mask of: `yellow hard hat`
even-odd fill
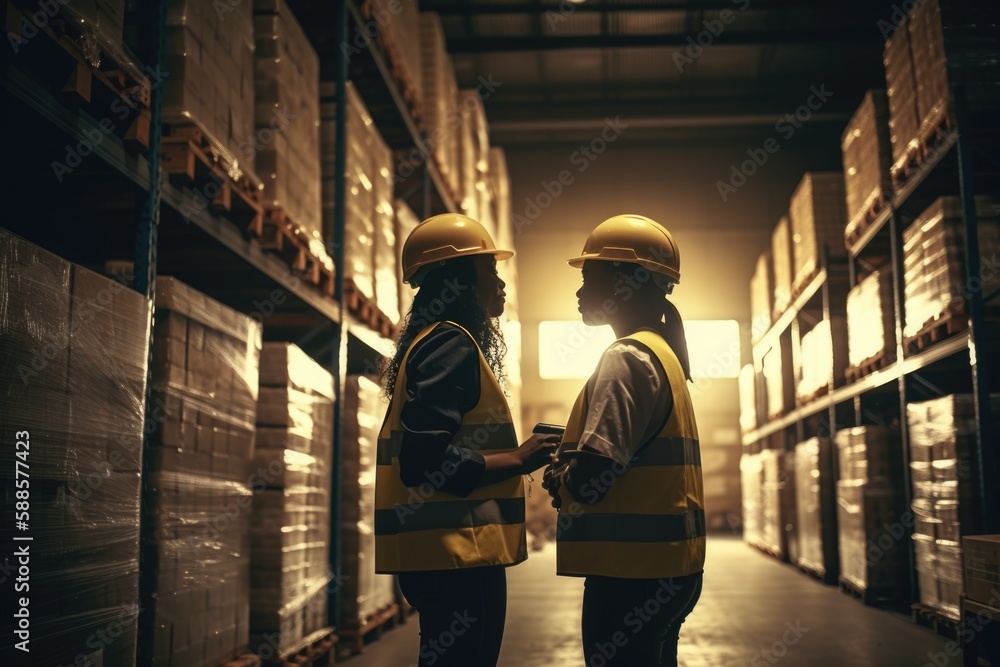
[[[629,214],[613,216],[599,225],[589,235],[581,255],[568,260],[569,265],[581,269],[584,262],[590,260],[627,262],[639,265],[654,273],[661,274],[674,282],[680,283],[680,265],[678,248],[668,230],[658,223],[644,216]]]
[[[506,260],[514,255],[513,251],[497,249],[492,238],[484,227],[472,218],[457,213],[445,213],[428,218],[412,230],[404,243],[402,251],[402,261],[403,281],[409,283],[420,268],[460,256],[491,254],[498,260]]]

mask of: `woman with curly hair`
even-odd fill
[[[498,249],[481,224],[463,215],[445,214],[429,218],[413,230],[403,246],[403,279],[418,290],[409,314],[404,319],[395,354],[383,367],[384,391],[390,402],[378,441],[375,530],[377,572],[397,574],[403,594],[420,613],[419,665],[491,667],[497,664],[506,615],[506,568],[527,559],[523,476],[550,462],[558,436],[534,434],[519,447],[502,385],[505,345],[496,319],[504,312],[504,283],[497,274],[496,261],[511,258],[513,252]]]

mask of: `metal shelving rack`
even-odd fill
[[[109,231],[90,221],[94,237],[120,232],[134,235],[135,289],[152,299],[157,275],[173,275],[238,311],[263,315],[265,339],[293,341],[334,373],[338,402],[348,372],[373,372],[380,357],[392,354],[393,343],[342,307],[344,288],[342,244],[329,248],[337,269],[333,299],[297,277],[281,259],[269,253],[224,215],[193,205],[195,193],[187,187],[173,183],[159,169],[162,128],[160,120],[160,90],[153,88],[149,144],[143,154],[130,148],[112,136],[91,147],[100,169],[117,175],[114,188],[125,182],[134,187],[132,224],[122,224]],[[343,110],[348,77],[359,88],[380,131],[399,160],[416,150],[425,158],[396,183],[397,194],[425,217],[457,209],[443,178],[429,158],[427,137],[414,119],[375,40],[349,61],[340,45],[368,24],[354,0],[290,0],[289,4],[307,32],[321,59],[321,79],[337,81],[338,110]],[[85,141],[101,128],[93,117],[67,105],[19,67],[16,59],[8,55],[2,62],[1,85],[19,111],[39,119],[39,130],[73,143]],[[7,219],[3,226],[72,261],[91,264],[108,259],[123,259],[123,255],[101,257],[100,242],[83,249],[33,226],[30,221]],[[157,0],[144,6],[152,43],[142,59],[151,66],[162,61],[167,1]],[[336,200],[334,238],[344,238],[345,123],[342,111],[337,117]],[[339,504],[335,502],[331,514],[331,567],[338,576]],[[340,419],[335,419],[333,475],[336,484],[340,473]],[[281,290],[283,298],[262,312],[257,304],[274,290]],[[337,624],[337,587],[331,586],[330,624]]]
[[[828,394],[764,423],[758,418],[758,429],[743,433],[744,446],[755,452],[773,436],[793,430],[801,442],[807,421],[818,416],[826,420],[830,436],[840,428],[863,425],[869,417],[861,402],[879,388],[895,388],[898,400],[906,504],[912,501],[909,464],[909,437],[906,425],[906,404],[918,398],[914,390],[922,372],[929,372],[944,363],[951,369],[965,369],[974,398],[978,426],[975,462],[980,492],[979,505],[983,533],[1000,533],[1000,493],[995,482],[1000,473],[989,397],[1000,356],[997,352],[998,334],[987,326],[983,317],[984,305],[999,295],[984,295],[982,290],[967,290],[969,328],[914,353],[907,353],[903,340],[904,307],[902,229],[939,196],[958,195],[962,202],[967,285],[980,276],[979,230],[975,206],[976,188],[992,183],[982,173],[995,173],[974,163],[976,133],[961,128],[980,128],[980,123],[971,123],[965,110],[963,90],[952,87],[955,125],[939,140],[921,167],[893,194],[891,202],[854,244],[848,247],[849,286],[856,285],[857,265],[877,243],[892,273],[896,360],[882,369],[840,387],[832,388]],[[783,333],[795,327],[796,320],[807,303],[821,292],[826,309],[829,305],[828,273],[822,270],[752,348],[758,397],[762,388],[761,356]],[[914,591],[913,547],[909,546]]]

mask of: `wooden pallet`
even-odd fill
[[[376,306],[375,302],[358,288],[351,278],[345,278],[344,297],[344,305],[358,320],[384,337],[391,338],[395,332],[396,324]]]
[[[255,654],[247,653],[226,662],[218,667],[259,667],[261,664],[261,660],[259,656]]]
[[[822,582],[822,583],[831,585],[837,583],[837,578],[835,574],[827,569],[813,566],[800,561],[796,563],[796,567],[805,574]]]
[[[867,207],[861,212],[848,224],[845,235],[848,248],[854,246],[885,210],[889,206],[891,193],[885,191],[880,187]]]
[[[278,255],[304,280],[320,289],[323,293],[330,297],[334,296],[335,280],[335,267],[331,268],[312,252],[307,236],[282,209],[264,209],[262,215],[251,221],[247,228],[247,232],[251,237],[259,239],[262,248]]]
[[[339,632],[340,636],[345,640],[345,648],[350,650],[353,655],[362,654],[366,640],[378,639],[384,630],[394,627],[398,620],[399,612],[399,606],[395,603],[391,603],[379,611],[363,619],[357,619],[345,622]]]
[[[796,396],[796,404],[799,406],[807,405],[828,394],[829,390],[829,386],[822,386],[810,394],[804,397]]]
[[[908,145],[902,156],[891,166],[891,175],[894,191],[900,191],[911,178],[919,171],[922,166],[933,159],[938,149],[949,135],[954,131],[955,125],[953,115],[950,109],[942,108],[932,117],[925,119],[917,135]]]
[[[940,635],[953,638],[957,637],[957,631],[960,625],[960,621],[944,614],[942,611],[930,606],[920,603],[913,603],[911,606],[911,612],[912,618],[915,624],[930,628]]]
[[[817,267],[806,276],[798,280],[793,280],[790,302],[793,303],[813,281],[819,273],[820,269],[821,268]]]
[[[275,660],[264,661],[261,667],[329,667],[335,664],[335,647],[339,642],[339,638],[331,626],[312,633],[305,637],[290,649],[285,651]]]
[[[965,330],[968,328],[968,317],[963,313],[946,312],[937,319],[923,327],[916,335],[904,338],[904,348],[908,354],[914,354],[930,347],[937,343]]]
[[[176,180],[191,188],[196,193],[196,203],[204,202],[211,211],[225,214],[236,224],[244,228],[259,224],[263,214],[260,191],[255,178],[245,172],[235,172],[225,164],[213,147],[211,138],[196,125],[173,125],[165,127],[161,150],[161,163],[163,170]]]
[[[840,575],[837,580],[838,586],[841,592],[857,599],[867,606],[873,606],[896,602],[900,599],[900,591],[895,590],[866,587],[862,588]]]
[[[148,149],[151,118],[150,108],[152,84],[146,76],[130,63],[122,62],[92,35],[89,29],[61,9],[52,17],[39,10],[39,3],[29,3],[22,0],[9,0],[6,4],[6,26],[11,48],[15,49],[17,65],[40,79],[47,88],[69,106],[86,110],[89,115],[98,121],[102,130],[120,137],[126,146]],[[48,21],[40,27],[30,18],[34,14],[46,15]],[[22,34],[22,25],[30,25],[38,31],[32,38]],[[58,8],[64,3],[52,3]]]
[[[873,373],[884,369],[895,362],[895,352],[890,350],[881,353],[867,359],[856,366],[848,366],[845,370],[845,378],[847,383],[851,383]]]

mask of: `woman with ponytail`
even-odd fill
[[[680,626],[700,597],[705,553],[704,506],[698,433],[687,385],[691,376],[682,318],[669,298],[680,279],[679,251],[670,233],[655,221],[636,215],[618,215],[604,222],[591,233],[580,257],[569,260],[570,265],[582,269],[583,285],[577,293],[582,320],[589,325],[611,324],[618,340],[608,348],[575,403],[553,465],[546,471],[545,484],[559,513],[557,540],[557,574],[586,577],[581,631],[586,665],[676,666]]]
[[[506,607],[506,568],[526,560],[525,497],[522,477],[549,463],[558,437],[534,434],[519,447],[502,385],[505,344],[496,320],[504,311],[504,283],[497,274],[496,262],[513,256],[513,251],[498,250],[488,232],[476,221],[458,214],[443,214],[424,221],[413,230],[402,247],[403,280],[418,288],[410,313],[404,318],[394,357],[383,366],[383,387],[390,402],[377,445],[375,525],[377,573],[396,573],[403,595],[419,611],[420,633],[419,666],[493,667],[497,663],[504,631]]]

